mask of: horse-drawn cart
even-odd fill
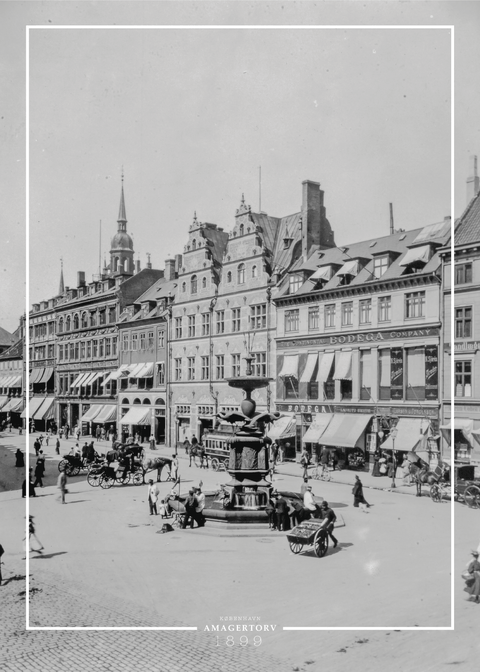
[[[470,508],[480,509],[480,479],[475,477],[474,473],[475,469],[473,465],[467,465],[459,463],[454,466],[454,472],[453,495],[455,501],[464,502]],[[452,493],[449,470],[443,469],[440,477],[437,482],[432,484],[430,490],[430,496],[434,502],[440,502],[444,499],[451,499]]]
[[[301,523],[288,532],[287,537],[290,549],[294,554],[298,554],[304,550],[306,546],[312,546],[317,557],[322,557],[327,553],[328,547],[328,533],[324,526],[326,520],[310,519]]]

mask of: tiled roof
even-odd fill
[[[0,328],[0,346],[10,346],[13,344],[15,340],[13,335],[1,327]]]
[[[16,343],[6,350],[0,355],[0,359],[19,359],[23,358],[23,339],[19,339]]]
[[[302,213],[297,213],[282,218],[278,218],[269,216],[265,213],[251,213],[255,222],[261,229],[262,235],[272,266],[281,269],[288,269],[291,263],[292,256],[296,243],[301,240],[300,219]],[[284,249],[284,237],[292,238],[292,242],[288,249]]]
[[[467,245],[480,242],[480,192],[469,204],[460,219],[460,223],[456,229],[454,241],[455,246]]]
[[[215,264],[220,264],[224,256],[229,237],[229,234],[223,230],[216,227],[214,228],[207,225],[202,229],[202,233],[205,238],[210,241],[209,249],[212,253]]]

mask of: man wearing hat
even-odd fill
[[[472,551],[471,554],[473,556],[473,560],[469,563],[468,567],[468,571],[474,579],[473,585],[467,589],[471,596],[474,597],[474,601],[478,603],[480,602],[480,570],[479,553],[476,551]]]
[[[150,515],[158,515],[157,508],[157,503],[159,494],[158,487],[151,478],[148,485],[148,499],[150,511]]]
[[[190,527],[193,529],[196,516],[196,510],[198,503],[194,490],[190,489],[187,497],[184,504],[185,508],[185,512],[184,521],[182,527],[184,530],[187,526],[190,522]]]
[[[333,510],[329,507],[328,503],[325,499],[320,506],[321,514],[322,519],[324,522],[322,526],[327,531],[328,535],[332,541],[334,548],[338,545],[338,540],[333,536],[334,524],[336,521],[336,515]]]
[[[308,485],[304,495],[304,507],[311,516],[316,518],[320,517],[320,512],[315,502],[314,497],[312,490],[312,486]]]

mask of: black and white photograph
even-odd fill
[[[140,2],[2,2],[2,220],[0,324],[0,576],[4,621],[0,637],[2,670],[135,670],[145,667],[158,671],[335,671],[476,669],[480,591],[480,318],[480,175],[480,95],[475,75],[479,58],[480,6],[475,2]]]

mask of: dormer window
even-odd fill
[[[298,274],[294,274],[296,275],[291,275],[289,279],[289,293],[292,294],[298,291],[303,283],[303,277]]]
[[[340,279],[340,285],[349,285],[353,278],[357,277],[360,267],[358,260],[353,260],[353,259],[344,263],[343,265],[337,273]]]
[[[431,245],[424,245],[424,246],[409,248],[403,258],[399,263],[399,265],[405,267],[404,274],[421,272],[432,256]]]
[[[324,266],[317,269],[308,279],[316,284],[319,283],[324,284],[332,278],[334,274],[334,270],[332,266],[328,265],[329,266]]]
[[[385,273],[389,266],[389,259],[388,255],[384,256],[374,257],[374,265],[373,274],[375,278],[379,279]]]

